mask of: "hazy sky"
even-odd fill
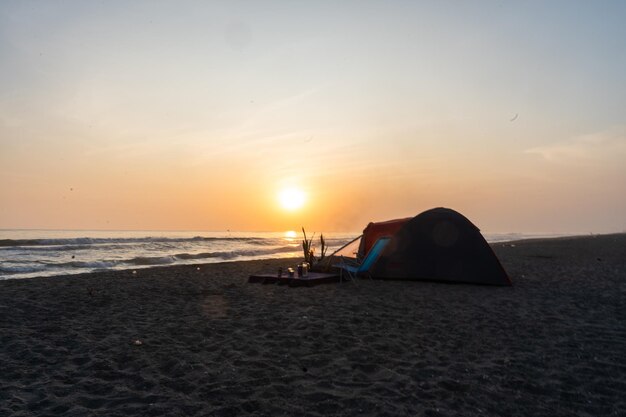
[[[412,216],[436,205],[458,209],[485,232],[625,232],[626,226],[626,1],[225,1],[0,1],[0,228],[263,230],[309,229],[327,231],[360,231],[369,221]],[[279,206],[276,193],[290,185],[308,194],[304,209],[288,212]]]

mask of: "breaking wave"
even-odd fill
[[[267,244],[264,238],[247,237],[208,237],[197,236],[189,238],[146,237],[140,238],[92,238],[88,237],[59,239],[0,239],[0,248],[29,246],[27,247],[50,246],[54,246],[56,250],[68,250],[80,248],[90,247],[94,245],[100,245],[150,243],[173,243],[196,242],[211,242],[215,241],[236,242],[249,242],[253,244]]]
[[[107,270],[117,270],[143,268],[158,266],[289,257],[301,256],[300,239],[290,239],[279,233],[258,233],[250,235],[225,236],[225,233],[205,236],[196,234],[185,236],[174,236],[174,232],[164,236],[137,236],[131,234],[136,232],[111,232],[110,236],[98,236],[99,232],[94,232],[94,236],[55,236],[40,238],[8,238],[0,239],[0,279],[19,278],[73,274]],[[342,236],[329,236],[327,240],[331,251],[352,239],[352,234]]]

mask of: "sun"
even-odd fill
[[[278,195],[278,199],[280,204],[282,208],[289,211],[293,211],[299,209],[303,206],[306,201],[306,194],[301,190],[297,188],[287,188],[280,191]]]

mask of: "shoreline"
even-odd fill
[[[298,264],[296,263],[303,260],[299,257],[294,258],[268,258],[262,259],[225,261],[211,262],[202,262],[185,264],[167,265],[140,266],[130,267],[126,269],[115,269],[86,272],[79,272],[66,274],[52,275],[47,275],[19,278],[8,277],[0,279],[0,282],[14,280],[25,280],[59,278],[83,276],[88,276],[93,274],[124,273],[135,270],[139,271],[167,269],[170,268],[193,268],[202,267],[206,265],[217,265],[235,263],[247,263],[270,262],[282,260],[286,263]],[[571,240],[593,238],[608,238],[613,237],[626,236],[626,233],[611,233],[607,234],[571,235],[563,235],[551,237],[533,237],[508,241],[502,241],[490,242],[489,244],[497,255],[496,248],[502,245],[507,245],[521,243],[538,243],[550,241]]]
[[[292,261],[276,259],[158,267],[130,270],[0,281],[0,414],[10,416],[51,414],[124,416],[129,415],[350,415],[579,416],[620,415],[626,412],[626,352],[626,233],[499,242],[491,245],[513,282],[512,288],[425,282],[363,280],[305,288],[246,283],[250,273],[272,272]]]

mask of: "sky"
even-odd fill
[[[0,228],[278,231],[282,230],[359,231],[369,222],[413,216],[433,207],[450,207],[462,213],[486,233],[605,233],[626,231],[626,29],[626,2],[620,1],[232,1],[0,1]],[[306,197],[301,208],[284,208],[278,195],[286,189],[297,189]]]

